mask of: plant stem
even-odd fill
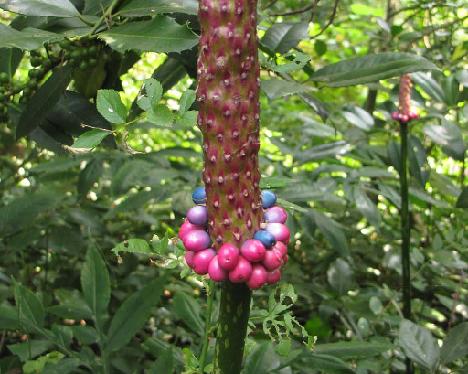
[[[244,284],[234,284],[227,282],[223,285],[221,296],[218,326],[218,332],[215,357],[216,355],[214,374],[239,374],[241,369],[245,341],[250,310],[251,292],[249,288]]]
[[[200,365],[200,372],[203,373],[206,365],[206,361],[209,344],[209,332],[211,328],[212,310],[213,309],[214,291],[213,282],[209,281],[206,289],[207,291],[207,310],[205,320],[205,327],[203,340],[203,344],[199,361]]]
[[[400,122],[400,168],[399,173],[401,204],[400,214],[401,228],[401,253],[402,275],[402,281],[403,317],[410,320],[411,318],[411,290],[410,267],[410,226],[409,213],[408,190],[407,164],[408,156],[408,124]],[[413,373],[411,361],[407,358],[405,362],[406,366],[406,373],[409,374]]]

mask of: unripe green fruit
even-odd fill
[[[72,44],[69,39],[65,39],[61,41],[60,40],[59,46],[64,49],[71,49],[69,48],[73,45]]]
[[[96,46],[92,46],[88,48],[88,55],[93,56],[95,56],[96,55],[98,51],[98,47]]]
[[[86,70],[89,66],[88,62],[86,61],[82,61],[79,66],[80,69],[82,70]]]
[[[3,72],[1,73],[0,74],[0,83],[8,83],[9,81],[9,75],[7,73]]]
[[[80,59],[82,55],[80,50],[79,49],[75,49],[70,53],[70,57],[73,59],[77,59],[76,60]]]

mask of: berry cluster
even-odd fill
[[[411,78],[409,74],[405,74],[400,77],[399,88],[399,111],[391,114],[392,119],[401,123],[404,124],[419,118],[419,115],[411,110],[411,89],[412,85],[411,82]]]
[[[246,283],[252,289],[257,289],[266,284],[276,284],[281,278],[281,267],[288,261],[287,246],[290,239],[290,233],[285,223],[288,215],[284,209],[276,205],[276,195],[268,190],[262,190],[262,204],[264,211],[264,221],[260,230],[256,231],[252,239],[245,240],[239,248],[231,243],[223,243],[217,251],[211,247],[211,241],[207,230],[208,214],[206,206],[206,193],[204,187],[198,187],[192,194],[193,202],[198,205],[188,210],[186,218],[179,231],[179,237],[183,242],[186,251],[185,258],[187,265],[200,275],[207,275],[214,281],[219,282],[228,280],[234,283]]]
[[[402,113],[398,112],[392,112],[391,116],[393,120],[397,121],[401,123],[407,123],[411,121],[419,118],[419,114],[418,114],[415,112],[410,112],[407,114]]]

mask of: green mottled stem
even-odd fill
[[[222,288],[220,307],[220,314],[218,324],[218,335],[215,356],[215,374],[240,374],[241,368],[245,341],[250,310],[251,292],[245,284],[239,284],[225,283]]]
[[[256,10],[257,0],[199,0],[199,16],[201,31],[199,56],[197,66],[198,83],[197,98],[199,105],[198,124],[203,134],[204,165],[203,178],[207,193],[208,229],[216,249],[223,243],[229,242],[238,246],[244,241],[253,237],[254,232],[259,229],[262,218],[260,191],[260,174],[258,166],[259,134],[259,92],[260,88]],[[227,283],[222,287],[215,361],[215,372],[223,374],[238,374],[241,368],[244,344],[247,328],[251,295],[250,290],[244,285],[235,285]]]
[[[407,165],[408,153],[408,123],[400,123],[400,154],[400,168],[399,173],[401,204],[400,214],[401,228],[401,253],[402,275],[402,286],[403,314],[404,318],[411,319],[411,290],[410,267],[410,226],[409,213],[408,190]],[[405,360],[406,374],[413,374],[413,367],[411,362],[408,358]]]
[[[214,291],[213,282],[209,281],[209,283],[207,286],[207,310],[205,320],[205,327],[203,340],[203,344],[199,361],[200,365],[200,370],[202,374],[205,368],[209,343],[209,334],[211,327],[212,312],[213,308]]]

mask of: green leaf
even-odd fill
[[[40,48],[47,42],[57,41],[64,38],[61,35],[35,28],[25,28],[20,31],[17,30],[0,23],[0,48],[18,48],[22,50],[32,50]]]
[[[82,364],[80,360],[76,358],[62,358],[59,362],[55,363],[47,363],[44,368],[41,374],[66,374],[74,372]]]
[[[456,205],[457,208],[468,208],[468,187],[465,187],[462,191],[457,200]]]
[[[428,73],[415,73],[411,75],[412,82],[413,81],[434,100],[440,102],[445,102],[444,93],[442,88],[437,81],[431,78]]]
[[[82,291],[86,302],[91,309],[97,322],[101,320],[102,315],[106,313],[107,307],[110,300],[111,292],[109,274],[107,268],[99,252],[94,248],[90,248],[87,253],[85,263],[82,268],[80,278]]]
[[[160,126],[169,126],[173,124],[175,118],[175,114],[165,105],[161,104],[158,104],[154,106],[147,112],[148,116],[148,121],[156,124]]]
[[[366,111],[356,106],[349,111],[342,112],[343,115],[348,122],[361,129],[361,130],[368,131],[372,128],[374,124],[374,120],[372,116]]]
[[[120,243],[111,250],[115,255],[119,255],[119,253],[123,252],[138,253],[149,254],[149,255],[153,254],[147,241],[142,239],[130,239]]]
[[[185,325],[200,336],[204,335],[203,334],[204,328],[204,323],[201,316],[201,310],[200,305],[196,302],[194,298],[185,293],[179,292],[175,296],[173,302],[173,309],[175,313],[180,319],[184,321]]]
[[[262,90],[264,91],[267,96],[271,100],[297,93],[303,92],[308,90],[308,87],[299,83],[292,81],[288,81],[280,79],[271,79],[269,80],[262,80],[261,85]]]
[[[26,342],[9,345],[7,346],[10,351],[14,354],[19,357],[19,359],[23,362],[30,360],[40,355],[45,352],[50,348],[51,344],[48,340],[29,340]]]
[[[327,279],[332,288],[341,295],[345,294],[352,287],[353,283],[353,272],[350,266],[345,260],[339,258],[334,262],[332,263],[327,271]]]
[[[0,48],[0,73],[5,72],[11,80],[12,76],[13,77],[20,62],[23,56],[23,51],[17,48]]]
[[[134,49],[142,51],[163,52],[177,52],[194,47],[198,41],[197,37],[186,25],[182,26],[178,24],[171,18],[163,16],[158,16],[149,21],[140,21],[134,22],[121,26],[114,27],[108,31],[99,34],[99,37],[103,39],[113,48],[119,51]]]
[[[316,345],[314,351],[319,354],[329,355],[343,359],[351,359],[364,358],[376,356],[393,348],[393,344],[382,342],[351,341],[347,342],[343,341],[343,342],[323,344]]]
[[[433,371],[437,367],[440,355],[440,351],[436,341],[432,336],[429,330],[419,326],[408,320],[404,319],[400,322],[399,337],[399,344],[405,353],[407,357],[422,366]]]
[[[272,372],[276,368],[281,365],[278,357],[275,353],[271,344],[271,342],[262,342],[256,345],[252,352],[250,353],[246,359],[245,365],[243,370],[243,374],[268,374]]]
[[[144,84],[145,96],[139,99],[137,103],[140,108],[145,111],[149,111],[156,104],[161,100],[163,92],[163,88],[160,82],[152,78],[150,78],[146,80],[145,79]]]
[[[297,153],[296,156],[297,160],[303,163],[332,156],[335,157],[339,155],[343,155],[347,153],[350,149],[350,145],[344,141],[338,141],[333,143],[323,144],[309,148],[301,153]]]
[[[383,52],[378,54],[373,54],[361,57],[341,61],[318,70],[312,75],[311,80],[323,82],[332,87],[349,86],[373,82],[398,76],[408,73],[425,70],[434,70],[438,68],[432,63],[424,58],[417,55],[406,53]]]
[[[419,183],[423,190],[429,177],[430,171],[429,167],[427,163],[426,154],[425,148],[419,139],[415,136],[411,135],[409,139],[409,145],[408,143],[409,151],[409,163],[410,171],[411,175],[415,177]]]
[[[303,372],[307,372],[313,369],[317,370],[324,373],[355,373],[348,364],[344,361],[336,357],[329,355],[307,351],[301,356],[305,362],[305,364],[303,367]]]
[[[50,77],[30,99],[27,106],[20,116],[16,131],[16,138],[18,139],[29,134],[34,129],[41,124],[41,123],[59,100],[61,96],[66,89],[71,79],[71,68],[68,66],[56,69],[55,70]]]
[[[308,23],[278,23],[271,26],[266,32],[261,41],[262,44],[271,51],[283,54],[287,52],[292,48],[296,47],[300,41],[307,38]]]
[[[128,113],[127,109],[123,103],[118,92],[113,90],[99,90],[97,96],[97,100],[96,104],[99,112],[105,119],[112,123],[116,124],[120,124],[125,123]]]
[[[3,0],[0,4],[0,8],[16,13],[28,16],[43,16],[66,17],[75,17],[79,16],[79,13],[73,4],[67,0]]]
[[[181,13],[193,15],[197,15],[198,11],[198,2],[195,0],[132,0],[123,6],[118,12],[119,15],[132,16],[147,16],[149,15],[154,16],[158,14],[171,13]]]
[[[372,7],[368,5],[362,4],[351,4],[350,8],[353,13],[357,15],[370,16],[382,17],[385,15],[382,7]]]
[[[92,15],[102,15],[106,8],[111,5],[112,1],[113,0],[85,0],[85,4],[83,12],[83,14]]]
[[[367,195],[365,191],[361,188],[355,188],[355,195],[356,207],[367,220],[371,224],[375,227],[378,228],[380,224],[380,215],[378,209],[376,205]]]
[[[24,327],[28,331],[34,331],[43,326],[45,318],[45,312],[41,301],[34,293],[19,283],[15,283],[14,287],[14,291],[17,310],[20,325]]]
[[[18,320],[18,315],[15,307],[14,307],[7,304],[5,305],[0,305],[0,329],[5,330],[15,330],[20,328],[20,326]]]
[[[150,316],[151,310],[159,302],[166,280],[165,278],[159,278],[153,280],[144,288],[128,297],[117,310],[112,320],[108,334],[109,338],[105,349],[110,352],[117,351],[126,345],[131,339],[143,326]]]
[[[454,361],[460,358],[464,358],[468,357],[468,322],[463,322],[451,328],[444,340],[440,355],[441,359],[441,364],[445,365]]]
[[[90,190],[94,184],[94,183],[98,181],[101,176],[103,172],[103,163],[101,159],[95,158],[88,162],[85,168],[80,172],[77,189],[80,196],[85,196]]]
[[[313,214],[314,219],[319,229],[327,240],[329,241],[334,249],[343,256],[347,256],[349,254],[348,247],[345,235],[339,224],[337,222],[323,214],[317,211],[314,211]]]
[[[327,43],[319,39],[316,39],[314,43],[314,49],[318,56],[321,56],[325,54],[327,50]]]
[[[162,353],[154,363],[151,367],[149,371],[149,374],[172,373],[173,373],[175,364],[173,348],[171,346],[170,348],[162,352]]]
[[[369,307],[372,312],[376,315],[378,315],[383,312],[384,309],[382,304],[380,300],[377,296],[372,296],[369,300]]]
[[[111,132],[98,129],[93,129],[86,132],[79,136],[75,141],[72,146],[74,148],[84,148],[88,149],[93,148],[100,144],[104,139],[106,137],[111,134]]]
[[[182,95],[179,104],[179,115],[182,115],[186,113],[190,108],[194,102],[196,98],[196,92],[192,90],[186,90]]]
[[[429,125],[425,126],[423,130],[426,135],[430,137],[433,142],[442,146],[445,153],[451,156],[460,161],[462,161],[464,157],[466,151],[466,147],[463,140],[462,132],[458,126],[448,121],[443,121],[443,126],[435,125]]]

